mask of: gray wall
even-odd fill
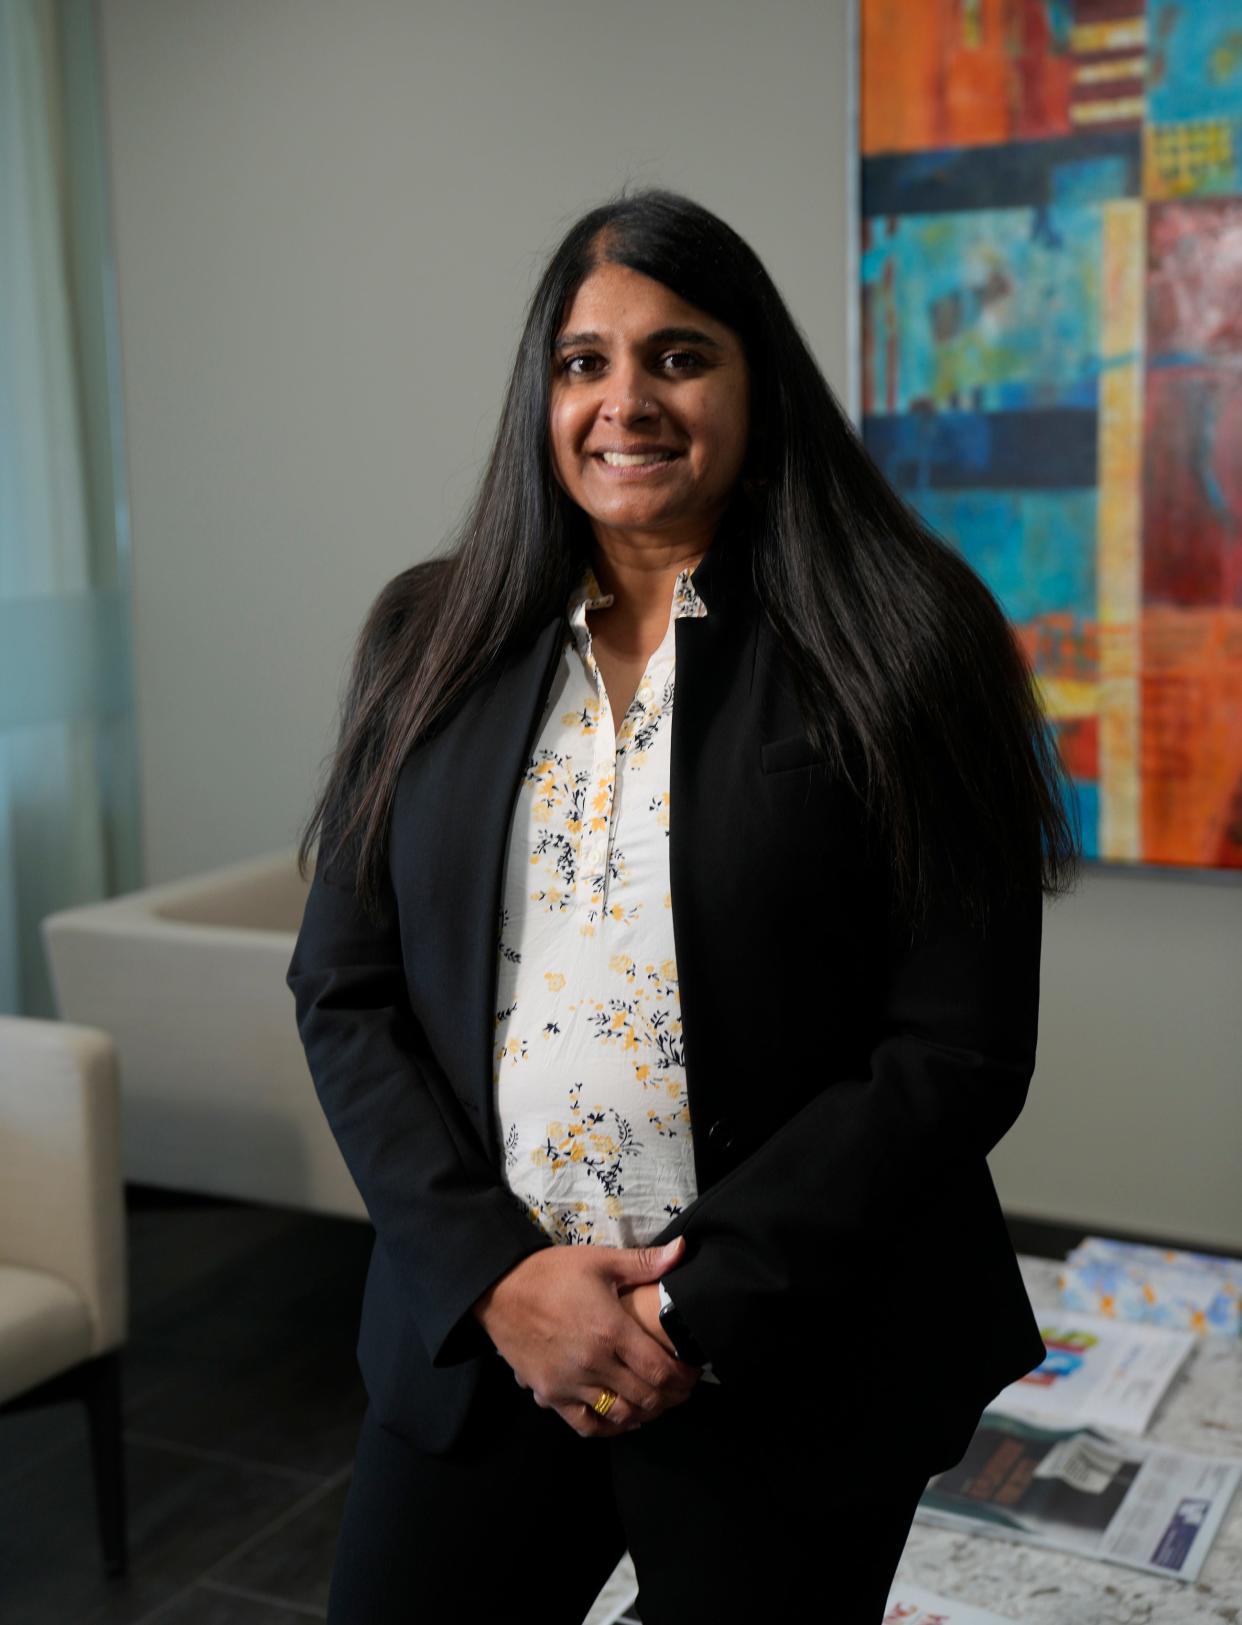
[[[405,5],[371,0],[100,0],[132,514],[146,876],[154,882],[292,843],[328,747],[345,660],[364,610],[384,580],[435,545],[461,511],[489,442],[523,307],[543,257],[571,219],[624,181],[663,183],[695,196],[733,223],[764,257],[840,397],[847,398],[849,49],[845,0],[632,0],[625,8],[592,0],[425,0]],[[1219,880],[1093,870],[1078,894],[1047,911],[1040,1062],[1027,1112],[992,1160],[1003,1200],[1015,1210],[1240,1246],[1242,888]]]

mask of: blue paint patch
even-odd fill
[[[1010,621],[1023,625],[1049,612],[1068,612],[1085,622],[1096,614],[1096,536],[1098,501],[1096,490],[1002,491],[976,490],[911,493],[909,498],[935,532],[953,545],[990,586]]]
[[[1012,490],[1087,489],[1097,485],[1097,415],[1094,410],[1067,409],[1036,412],[927,412],[864,417],[863,441],[889,480],[917,504],[925,490],[975,488]]]
[[[1098,400],[1098,375],[1104,369],[1093,359],[1086,363],[1081,377],[1064,384],[1055,391],[1055,398],[1051,400],[1048,388],[1037,380],[1012,379],[995,386],[989,393],[996,409],[1007,412],[1035,413],[1053,404],[1095,414]]]
[[[869,399],[892,410],[1084,407],[1091,403],[1099,364],[1101,249],[1101,212],[1097,206],[1042,206],[975,213],[906,216],[877,227],[861,257],[861,275],[871,337]],[[888,401],[888,377],[896,377],[895,400]]]
[[[1242,189],[1242,18],[1235,0],[1194,0],[1194,4],[1163,4],[1153,21],[1149,57],[1148,119],[1156,131],[1159,162],[1173,166],[1178,176],[1172,192],[1181,197],[1233,196]]]
[[[1194,0],[1194,4],[1162,4],[1152,19],[1149,48],[1150,78],[1148,93],[1148,118],[1155,124],[1214,118],[1234,119],[1242,102],[1242,21],[1236,0]]]
[[[1140,130],[1087,132],[1040,140],[864,157],[860,166],[860,206],[863,217],[897,216],[1088,203],[1142,195],[1142,146]]]
[[[1092,860],[1098,859],[1100,855],[1099,826],[1099,786],[1096,782],[1071,779],[1071,785],[1076,808],[1068,809],[1072,827],[1077,816],[1083,857]]]
[[[1052,201],[1059,205],[1081,205],[1135,196],[1135,167],[1130,155],[1083,157],[1054,166],[1051,172]]]

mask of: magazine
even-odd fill
[[[915,1514],[919,1521],[953,1529],[995,1535],[1118,1563],[1185,1581],[1196,1579],[1242,1474],[1242,1461],[1198,1455],[1090,1427],[1053,1428],[991,1410],[985,1413],[961,1463],[932,1478]]]
[[[1139,1434],[1145,1432],[1158,1405],[1175,1375],[1197,1345],[1195,1334],[1110,1319],[1057,1306],[1034,1307],[1047,1352],[1046,1360],[1035,1370],[1003,1389],[988,1409],[1052,1421],[1089,1423],[1108,1429]]]
[[[1068,1254],[1056,1281],[1064,1308],[1104,1313],[1116,1318],[1188,1330],[1198,1335],[1242,1334],[1242,1258],[1175,1250],[1088,1236]]]
[[[1013,1625],[1012,1621],[983,1608],[941,1596],[914,1585],[893,1583],[882,1625]]]

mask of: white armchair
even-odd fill
[[[285,980],[309,887],[298,875],[293,851],[283,851],[49,915],[41,925],[61,1017],[106,1029],[117,1042],[123,1094],[123,1169],[129,1181],[363,1219],[367,1213],[319,1105],[296,1026],[294,1005]]]
[[[115,1049],[109,1034],[92,1028],[0,1014],[0,1437],[5,1414],[72,1399],[87,1406],[101,1543],[107,1573],[124,1573],[126,1557],[120,1354],[128,1329],[124,1205],[120,1157],[120,1099]]]

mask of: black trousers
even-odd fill
[[[793,1404],[762,1410],[731,1397],[725,1387],[701,1383],[687,1401],[640,1428],[612,1439],[582,1439],[553,1411],[540,1409],[498,1356],[465,1437],[447,1456],[424,1455],[376,1422],[369,1408],[364,1417],[338,1541],[328,1609],[328,1625],[453,1625],[475,1617],[486,1625],[579,1625],[627,1546],[639,1579],[638,1609],[645,1625],[714,1625],[830,1619],[837,1625],[878,1625],[927,1475],[912,1464],[876,1495],[857,1499],[850,1491],[849,1466],[808,1445]]]

